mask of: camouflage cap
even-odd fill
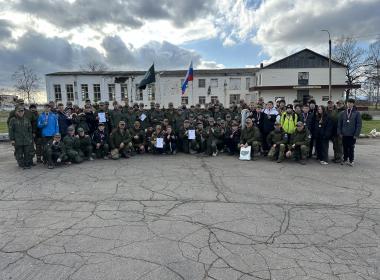
[[[69,126],[67,129],[67,131],[74,131],[75,130],[73,126]]]
[[[78,133],[80,132],[84,132],[84,129],[81,127],[77,129]]]
[[[60,139],[61,135],[60,133],[56,133],[55,132],[54,137],[59,137]]]

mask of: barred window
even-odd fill
[[[109,101],[111,101],[115,100],[115,84],[108,84],[108,91],[109,97]]]
[[[59,85],[54,85],[54,91],[55,101],[62,101],[62,99],[61,86]]]
[[[229,89],[232,90],[240,90],[241,88],[241,79],[239,78],[230,78],[230,84]]]
[[[204,96],[199,96],[199,104],[205,104],[206,102],[206,97]]]
[[[188,102],[188,97],[184,96],[182,96],[181,99],[181,104],[186,104],[187,106]]]
[[[100,84],[95,84],[93,85],[94,97],[94,102],[97,102],[101,100],[101,93]]]
[[[151,101],[155,101],[155,86],[154,84],[150,84],[150,86],[149,84],[147,88],[148,90],[148,100]]]
[[[88,86],[87,84],[82,84],[81,87],[81,91],[82,101],[87,100],[85,99],[89,99],[89,95]]]
[[[139,89],[139,84],[136,84],[135,97],[135,101],[142,101],[143,99],[143,90],[141,89]]]
[[[73,85],[71,84],[67,84],[66,87],[67,101],[74,101],[74,94]]]
[[[230,97],[229,104],[238,104],[240,99],[240,94],[231,94]]]
[[[205,80],[206,79],[199,79],[198,82],[198,87],[201,88],[205,88],[205,83],[206,85]]]
[[[125,99],[128,95],[128,89],[127,84],[121,84],[121,100],[125,100]]]

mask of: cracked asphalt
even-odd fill
[[[356,148],[357,165],[353,168],[334,164],[323,166],[313,162],[303,166],[290,162],[279,164],[262,159],[252,162],[243,162],[229,156],[201,157],[179,154],[175,156],[159,156],[145,155],[117,161],[100,160],[52,170],[39,166],[24,171],[17,167],[9,144],[0,144],[0,279],[108,280],[208,279],[227,280],[270,279],[274,280],[335,279],[339,280],[380,279],[380,140],[361,140]]]

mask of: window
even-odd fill
[[[231,93],[230,98],[229,104],[238,104],[240,100],[240,94],[232,94]]]
[[[322,96],[322,101],[329,101],[329,96]]]
[[[101,100],[101,93],[100,84],[95,84],[93,85],[94,97],[94,102],[97,102]]]
[[[252,80],[248,77],[247,79],[246,77],[246,90],[249,90],[251,81]]]
[[[181,99],[181,104],[186,104],[187,106],[188,102],[188,97],[182,96]]]
[[[204,96],[199,96],[199,104],[205,104],[206,102],[206,97]]]
[[[62,101],[62,99],[61,86],[59,85],[54,85],[54,91],[55,101]]]
[[[135,101],[142,101],[143,99],[143,90],[138,88],[139,84],[136,84],[135,97]]]
[[[210,82],[210,86],[213,88],[217,88],[218,86],[218,79],[211,79]]]
[[[298,85],[308,85],[309,83],[309,72],[298,72]]]
[[[201,88],[205,88],[206,87],[205,84],[205,79],[198,79],[198,87]]]
[[[121,84],[121,100],[125,100],[125,99],[128,95],[128,89],[127,84]]]
[[[230,78],[230,82],[229,89],[232,90],[240,90],[241,88],[241,79],[239,78]]]
[[[218,98],[217,96],[211,96],[211,103],[214,104],[217,102]]]
[[[150,84],[150,86],[149,84],[147,88],[148,90],[148,100],[151,101],[155,101],[155,86],[154,84]]]
[[[115,84],[108,84],[109,102],[110,101],[116,100],[115,99]]]
[[[74,96],[73,85],[71,84],[67,84],[66,87],[67,101],[74,101]]]
[[[89,99],[88,85],[86,84],[82,84],[81,87],[81,91],[82,101],[87,100],[85,99]]]

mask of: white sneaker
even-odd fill
[[[346,164],[352,167],[354,166],[354,162],[349,162]]]
[[[324,161],[320,161],[320,164],[323,165],[328,165],[328,163]]]
[[[218,156],[217,155],[217,152],[215,152],[211,155],[214,157]]]

